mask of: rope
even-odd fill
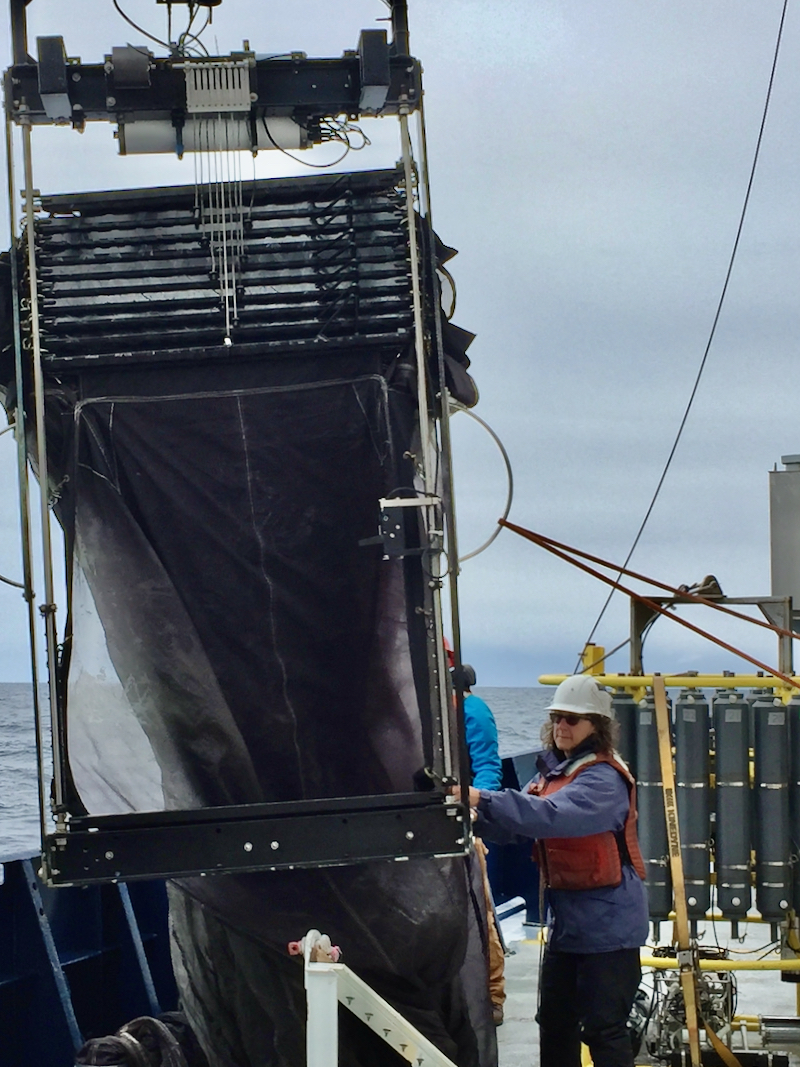
[[[584,559],[591,561],[609,569],[618,571],[618,576],[625,575],[643,581],[674,594],[677,599],[690,601],[710,607],[717,611],[772,631],[779,635],[800,640],[800,634],[771,623],[745,614],[713,600],[680,587],[675,587],[575,548],[541,534],[534,534],[542,545],[551,545]],[[500,524],[523,536],[532,532],[501,519]],[[603,657],[607,659],[631,639],[627,639]]]
[[[110,1064],[129,1067],[188,1067],[187,1060],[180,1042],[170,1025],[180,1032],[184,1033],[193,1052],[192,1062],[198,1065],[205,1060],[193,1035],[189,1037],[185,1020],[176,1013],[168,1013],[161,1018],[140,1017],[124,1025],[114,1035],[88,1040],[77,1053],[75,1059],[77,1065],[95,1065]]]
[[[714,338],[727,292],[742,233],[757,166],[770,103],[788,2],[784,0],[774,52],[771,70],[754,156],[734,242],[723,284],[710,332],[689,398],[674,441],[652,498],[625,560],[625,567],[632,557],[653,510],[676,452],[696,396]],[[584,644],[591,642],[615,592],[612,588]],[[575,671],[581,662],[579,658]]]
[[[645,605],[652,611],[664,616],[750,663],[784,682],[789,688],[797,689],[797,683],[790,677],[758,660],[741,650],[682,618],[670,613],[669,609],[630,589],[613,579],[591,568],[558,549],[539,535],[504,521],[503,525],[572,565]],[[748,619],[753,623],[759,620]]]

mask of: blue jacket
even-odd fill
[[[629,805],[628,787],[619,772],[606,762],[583,769],[573,781],[550,796],[540,797],[513,790],[497,792],[481,790],[474,831],[480,837],[499,843],[550,837],[578,837],[623,828]],[[624,866],[622,882],[619,886],[587,890],[548,890],[551,918],[550,945],[553,950],[577,953],[605,952],[642,946],[648,936],[648,911],[645,885],[631,866]],[[563,774],[575,759],[587,753],[585,749],[564,760],[558,752],[547,751],[538,760],[539,772],[549,778]]]
[[[470,760],[472,775],[472,783],[477,789],[496,790],[500,789],[502,778],[502,767],[499,755],[497,727],[492,711],[482,698],[472,693],[464,693],[464,711],[466,742]]]

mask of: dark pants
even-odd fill
[[[634,1056],[626,1024],[641,977],[639,948],[604,953],[576,954],[546,950],[540,980],[540,1004],[537,1018],[540,1028],[541,1067],[580,1067],[580,1043],[587,1043],[592,1055],[594,1067],[634,1067]]]

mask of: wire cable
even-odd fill
[[[192,27],[194,23],[199,6],[189,3],[189,20],[186,28],[179,36],[177,44],[178,51],[182,52],[185,39],[190,36]],[[171,16],[171,4],[169,4],[168,8]],[[169,36],[170,42],[172,39],[172,35],[170,30]]]
[[[593,662],[591,666],[593,667],[600,663],[605,663],[617,652],[629,644],[630,644],[631,638],[627,637],[612,648],[601,657]],[[580,673],[587,673],[590,668],[586,668]]]
[[[333,119],[323,121],[320,126],[323,142],[336,140],[345,145],[352,151],[360,151],[371,145],[371,141],[361,127],[354,123]],[[353,134],[357,134],[361,139],[361,144],[354,144],[349,137]]]
[[[676,452],[694,402],[716,332],[735,262],[747,212],[767,119],[788,4],[788,0],[784,0],[773,56],[771,70],[751,169],[731,255],[710,332],[688,401],[676,435],[652,498],[625,560],[625,566],[630,561],[652,513]],[[591,642],[616,591],[612,587],[585,643]],[[573,672],[577,672],[580,662],[580,657]]]
[[[281,152],[297,163],[315,169],[328,169],[342,162],[351,150],[349,143],[345,143],[345,149],[341,156],[329,163],[321,164],[315,164],[299,158],[283,148],[274,139],[268,127],[267,123],[266,116],[262,116],[262,124],[266,134],[273,147]]]
[[[189,46],[187,42],[194,42],[202,55],[207,57],[211,54],[200,39],[202,35],[210,24],[211,20],[211,8],[208,9],[208,14],[204,23],[195,33],[191,33],[191,28],[197,13],[198,8],[195,8],[194,13],[186,30],[179,39],[178,44],[178,50],[183,54],[189,54]]]
[[[135,29],[149,39],[167,49],[168,52],[171,51],[171,45],[156,37],[146,31],[132,20],[122,9],[118,0],[112,0],[113,5],[121,17]]]
[[[507,518],[511,509],[514,493],[514,486],[513,471],[508,454],[500,438],[489,425],[472,411],[461,404],[451,400],[451,405],[455,411],[462,411],[480,424],[493,439],[501,454],[507,471],[507,495],[506,504],[502,516],[498,521],[496,528],[490,536],[479,548],[459,557],[459,564],[478,555],[490,546],[501,532],[502,524]]]

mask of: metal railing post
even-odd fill
[[[304,940],[304,978],[307,1001],[307,1018],[306,1035],[307,1067],[338,1067],[338,1006],[337,973],[329,965],[310,962],[311,954],[320,936],[318,931],[309,931]]]

